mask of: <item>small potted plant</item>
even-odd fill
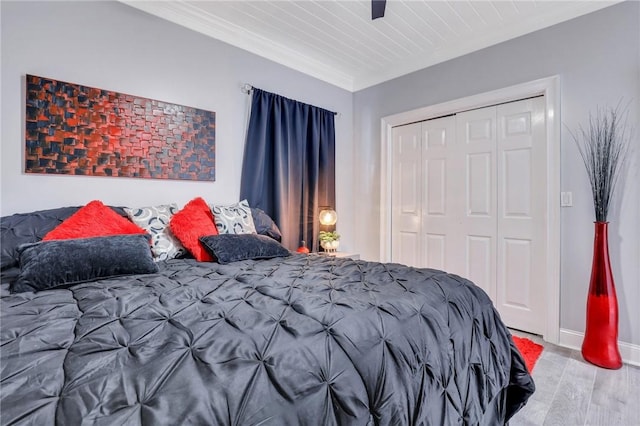
[[[339,246],[339,242],[340,236],[336,231],[320,231],[319,236],[321,247],[327,252],[335,252]]]

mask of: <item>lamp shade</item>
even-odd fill
[[[335,210],[331,209],[322,209],[319,214],[319,220],[321,224],[326,226],[329,225],[335,225],[337,221],[337,214]]]

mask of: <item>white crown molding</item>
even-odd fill
[[[172,22],[247,51],[349,91],[353,91],[353,77],[325,64],[317,59],[294,50],[265,38],[245,28],[208,14],[203,14],[201,10],[181,1],[152,1],[118,0],[122,3]]]
[[[361,70],[353,70],[337,69],[304,52],[296,51],[280,43],[275,43],[248,29],[202,11],[197,5],[197,1],[191,4],[181,0],[149,1],[133,0],[118,0],[122,3],[206,35],[293,69],[351,92],[362,90],[372,86],[502,42],[618,3],[624,0],[553,2],[556,6],[539,15],[533,20],[518,24],[496,26],[482,35],[464,38],[454,45],[447,45],[431,54],[416,54],[413,59],[409,58],[399,62],[399,65],[391,67],[386,66],[377,71],[361,74]]]
[[[371,73],[354,77],[354,91],[358,91],[413,72],[498,44],[505,41],[525,35],[598,10],[621,2],[625,0],[611,0],[609,1],[571,1],[561,3],[565,7],[550,10],[545,14],[538,15],[535,20],[528,21],[524,24],[520,23],[513,25],[497,26],[477,37],[462,39],[456,45],[445,45],[445,49],[435,51],[433,55],[415,55],[414,60],[405,60],[400,67],[382,70],[378,73]]]

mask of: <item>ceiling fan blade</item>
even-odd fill
[[[378,18],[384,17],[385,10],[386,4],[386,0],[371,0],[371,4],[372,20],[374,20]]]

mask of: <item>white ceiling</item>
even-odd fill
[[[611,5],[619,1],[568,0],[388,0],[385,17],[371,21],[370,0],[189,0],[157,1],[119,0],[131,6],[246,50],[350,91],[356,91],[394,78]]]

